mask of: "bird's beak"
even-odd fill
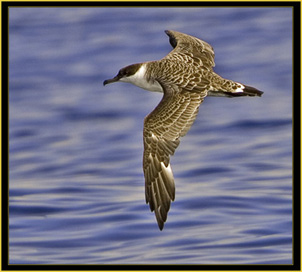
[[[104,81],[103,83],[104,87],[105,85],[119,81],[120,77],[118,76],[113,77],[115,78],[109,79]]]

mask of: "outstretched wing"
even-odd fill
[[[211,45],[195,37],[175,31],[167,30],[165,32],[169,37],[170,43],[174,49],[165,58],[173,58],[177,59],[180,55],[189,57],[187,61],[190,62],[195,62],[198,66],[203,68],[209,71],[212,71],[212,67],[216,66],[215,65],[214,58],[214,51]],[[184,59],[184,57],[181,58]]]
[[[175,188],[174,179],[170,163],[170,155],[173,155],[180,142],[179,138],[187,133],[194,121],[197,115],[199,107],[206,93],[195,92],[182,90],[176,86],[164,87],[164,95],[159,105],[144,119],[144,130],[143,134],[144,140],[144,144],[143,167],[145,179],[145,189],[146,203],[149,203],[151,211],[155,211],[155,213],[159,228],[162,230],[167,217],[171,202],[175,197]]]

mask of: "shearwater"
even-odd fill
[[[167,30],[166,33],[169,37],[170,43],[174,49],[161,60],[133,64],[121,69],[115,77],[104,81],[104,85],[115,82],[128,82],[147,90],[157,92],[163,92],[163,97],[158,105],[144,120],[143,140],[144,144],[143,169],[145,180],[145,198],[150,207],[151,211],[155,211],[156,220],[161,231],[166,221],[171,202],[175,200],[175,187],[173,173],[170,164],[170,156],[173,155],[180,142],[180,138],[186,134],[196,118],[200,105],[206,96],[224,96],[228,97],[247,96],[261,96],[263,92],[249,86],[223,78],[212,70],[215,65],[213,48],[207,43],[195,37],[175,31]]]

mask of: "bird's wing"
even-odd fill
[[[177,55],[183,55],[182,60],[186,58],[183,57],[189,57],[188,62],[193,62],[200,67],[202,66],[205,70],[212,71],[212,67],[216,66],[215,65],[214,58],[214,51],[211,45],[195,37],[175,31],[167,30],[165,31],[169,38],[170,43],[174,49],[165,58],[178,58]]]
[[[183,90],[176,86],[164,87],[164,95],[161,101],[158,105],[144,120],[144,133],[143,131],[144,144],[143,167],[145,179],[145,189],[146,203],[149,203],[151,211],[155,211],[155,213],[159,228],[162,229],[167,218],[167,214],[169,210],[171,201],[175,199],[175,188],[174,179],[170,163],[170,155],[173,155],[180,142],[179,138],[187,133],[194,121],[197,115],[199,107],[205,97],[205,93],[188,91]]]

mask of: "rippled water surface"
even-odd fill
[[[258,264],[292,264],[292,8],[11,8],[9,14],[9,241],[9,260],[11,264]],[[172,204],[164,230],[159,232],[154,215],[145,203],[142,163],[142,139],[143,119],[160,101],[162,94],[147,92],[124,82],[103,87],[103,80],[113,77],[121,67],[134,63],[163,58],[171,49],[164,29],[171,29],[194,35],[210,43],[215,49],[216,72],[225,77],[256,87],[265,92],[262,98],[243,97],[234,99],[207,97],[201,107],[196,121],[171,160],[176,182],[176,200]]]

